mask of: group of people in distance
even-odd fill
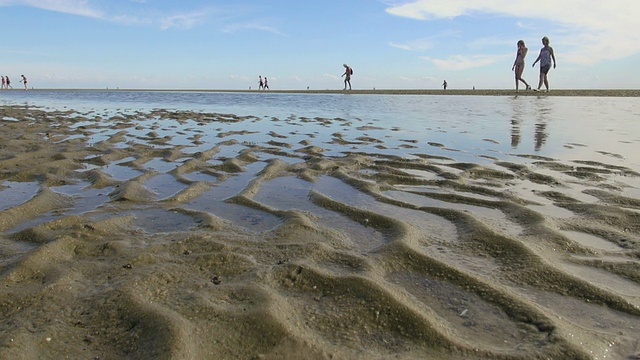
[[[531,66],[535,67],[536,63],[540,62],[540,67],[539,82],[537,88],[533,89],[535,91],[539,91],[544,83],[547,93],[549,90],[549,85],[547,76],[552,64],[555,70],[556,64],[555,55],[553,49],[549,44],[549,38],[545,36],[542,40],[543,47],[540,51],[538,56]],[[526,90],[530,90],[531,86],[521,77],[524,70],[525,62],[524,60],[527,54],[528,50],[523,40],[519,40],[517,43],[517,51],[515,60],[511,70],[515,72],[515,82],[516,92],[519,90],[519,82],[525,83]]]
[[[1,83],[1,89],[13,89],[9,76],[2,76]],[[21,80],[19,81],[24,84],[24,88],[26,91],[28,87],[27,84],[27,79],[25,75],[21,75]]]
[[[263,78],[260,74],[259,79],[259,85],[258,90],[265,90],[269,89],[268,82],[268,80],[266,76]]]

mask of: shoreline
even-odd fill
[[[323,90],[297,90],[293,89],[281,90],[248,90],[220,89],[151,89],[121,88],[123,89],[71,88],[67,89],[61,88],[42,88],[40,89],[30,89],[27,91],[88,91],[139,92],[202,92],[235,93],[264,93],[287,94],[343,94],[366,95],[447,95],[470,96],[562,96],[585,97],[640,97],[640,89],[553,89],[548,93],[543,91],[539,92],[528,90],[521,90],[517,92],[513,89],[450,89],[446,90],[438,89],[374,89],[336,90],[327,89]],[[25,91],[20,89],[12,89],[18,91]]]

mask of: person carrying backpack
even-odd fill
[[[353,73],[353,69],[349,66],[347,64],[343,64],[344,68],[345,66],[345,71],[342,75],[342,77],[345,77],[344,84],[345,84],[344,89],[345,91],[348,83],[349,89],[350,91],[351,89],[351,81],[350,83],[351,76]]]

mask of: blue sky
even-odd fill
[[[514,88],[512,68],[518,39],[523,39],[529,48],[524,78],[534,85],[537,81],[538,69],[530,68],[540,49],[542,36],[549,36],[559,66],[549,74],[552,88],[639,88],[640,43],[637,30],[640,2],[632,0],[593,1],[589,0],[408,0],[404,1],[370,0],[41,0],[0,0],[0,74],[9,75],[16,85],[20,74],[25,74],[34,88],[241,89],[256,88],[259,75],[268,76],[271,89],[342,89],[343,62],[354,67],[353,85],[354,89],[435,89],[446,79],[450,88]]]

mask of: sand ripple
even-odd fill
[[[31,183],[38,192],[0,211],[0,359],[72,358],[275,359],[393,359],[626,359],[640,355],[640,200],[624,192],[639,182],[640,174],[634,169],[579,159],[571,163],[534,155],[519,155],[491,162],[470,163],[427,153],[445,145],[400,139],[398,148],[417,153],[399,157],[384,140],[366,134],[381,129],[368,126],[353,127],[343,119],[296,118],[261,120],[257,117],[158,110],[104,118],[6,106],[0,118],[16,118],[0,125],[0,199],[7,198],[17,183]],[[242,127],[259,121],[321,129],[340,123],[341,133],[327,131],[322,142],[313,133],[300,140],[298,131],[280,127],[259,137]]]

